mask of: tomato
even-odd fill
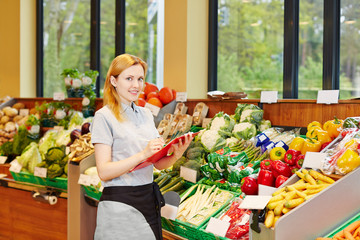
[[[145,85],[144,92],[146,96],[151,92],[158,92],[159,90],[157,86],[155,84],[151,83],[145,82]]]
[[[155,98],[159,98],[159,93],[157,92],[151,92],[146,95],[146,99],[149,99],[155,97]]]
[[[147,100],[148,103],[156,106],[162,108],[163,106],[163,105],[159,98],[153,97]]]
[[[173,95],[172,90],[168,87],[163,87],[159,92],[159,97],[161,101],[164,104],[166,104],[170,103],[173,99]]]
[[[138,98],[137,105],[143,107],[144,107],[146,103],[145,99],[141,98]]]

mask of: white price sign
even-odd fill
[[[34,170],[34,176],[43,177],[41,178],[46,178],[47,176],[47,168],[35,167]]]
[[[183,177],[185,180],[195,183],[197,182],[197,171],[183,166],[181,166],[180,169],[180,177]]]
[[[160,108],[154,105],[147,103],[146,102],[145,107],[149,109],[155,117],[159,114]]]
[[[324,162],[327,154],[326,153],[314,152],[306,152],[304,160],[302,167],[304,168],[321,169]]]
[[[64,100],[65,98],[65,93],[63,92],[54,92],[53,95],[53,100],[60,101]]]
[[[29,114],[29,109],[20,109],[19,111],[19,115],[22,116],[28,116]]]
[[[91,176],[83,174],[80,174],[78,181],[78,184],[86,186],[90,186],[91,184]]]
[[[261,91],[261,95],[260,102],[263,103],[276,103],[278,99],[278,91]]]
[[[177,92],[176,95],[176,102],[186,102],[187,100],[187,92]]]
[[[321,90],[319,91],[318,92],[317,99],[317,103],[320,104],[336,104],[338,103],[339,95],[339,90]]]
[[[6,162],[7,158],[7,156],[0,156],[0,164],[4,164]]]
[[[21,171],[22,166],[17,160],[13,160],[10,164],[12,165],[10,166],[9,170],[13,172],[18,173]]]
[[[207,226],[206,229],[207,232],[210,232],[221,237],[225,237],[225,236],[230,225],[230,222],[221,220],[216,218],[211,217]]]

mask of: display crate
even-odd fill
[[[10,171],[10,172],[13,177],[15,181],[29,183],[37,185],[41,185],[45,186],[46,184],[46,183],[45,179],[35,176],[33,174],[25,172],[22,172],[16,173],[12,171]]]
[[[360,168],[357,169],[346,175],[327,188],[323,190],[316,195],[281,217],[279,219],[276,223],[275,228],[266,228],[263,223],[259,223],[260,233],[259,233],[250,228],[250,238],[254,240],[266,239],[269,240],[286,240],[290,239],[295,240],[315,239],[320,236],[323,236],[346,221],[353,216],[355,212],[360,212],[360,192],[354,190],[360,188]],[[294,183],[299,179],[297,175],[293,175],[288,181],[281,186],[282,187]],[[252,216],[250,219],[250,226],[252,222]]]
[[[324,237],[329,238],[333,238],[334,236],[334,235],[343,230],[348,226],[353,223],[353,222],[358,221],[360,220],[360,212],[358,212],[354,217],[350,219],[340,226],[332,231]]]
[[[98,189],[93,186],[86,186],[82,185],[82,186],[85,191],[86,195],[90,197],[99,201],[102,194],[102,192],[98,190]]]
[[[164,229],[172,232],[183,237],[191,239],[203,239],[202,237],[203,233],[200,229],[204,226],[203,225],[207,223],[211,217],[216,215],[217,214],[222,211],[222,209],[228,205],[238,194],[236,193],[220,189],[221,191],[230,192],[233,196],[220,206],[218,210],[217,210],[205,219],[198,225],[194,225],[186,222],[184,222],[178,219],[175,219],[175,221],[167,219],[163,219],[162,221],[162,225]],[[196,193],[196,188],[194,188],[189,196],[191,196]],[[206,185],[200,184],[197,185],[204,186],[206,190],[207,189],[211,187]],[[189,190],[188,188],[181,196],[185,195]]]
[[[67,190],[68,180],[67,178],[55,177],[57,178],[46,178],[46,186],[48,186],[64,190]]]

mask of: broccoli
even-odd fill
[[[175,162],[172,167],[172,170],[175,171],[180,171],[180,167],[186,163],[187,161],[187,159],[183,156]]]
[[[231,136],[231,132],[233,129],[235,122],[228,114],[224,114],[223,112],[219,112],[213,117],[209,125],[209,130],[213,130],[218,131],[221,136],[226,138]]]
[[[245,123],[239,123],[234,126],[233,132],[232,132],[235,137],[240,140],[241,139],[248,140],[255,136],[256,136],[257,130],[256,132],[256,127],[255,125],[248,122],[243,122]]]
[[[206,151],[210,152],[214,152],[222,148],[226,145],[226,140],[215,130],[206,130],[201,136],[201,142],[204,147]]]

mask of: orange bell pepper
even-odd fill
[[[342,128],[343,120],[339,119],[338,120],[335,116],[333,120],[330,120],[324,123],[323,128],[324,130],[328,132],[330,137],[332,138],[336,138],[340,133]]]

